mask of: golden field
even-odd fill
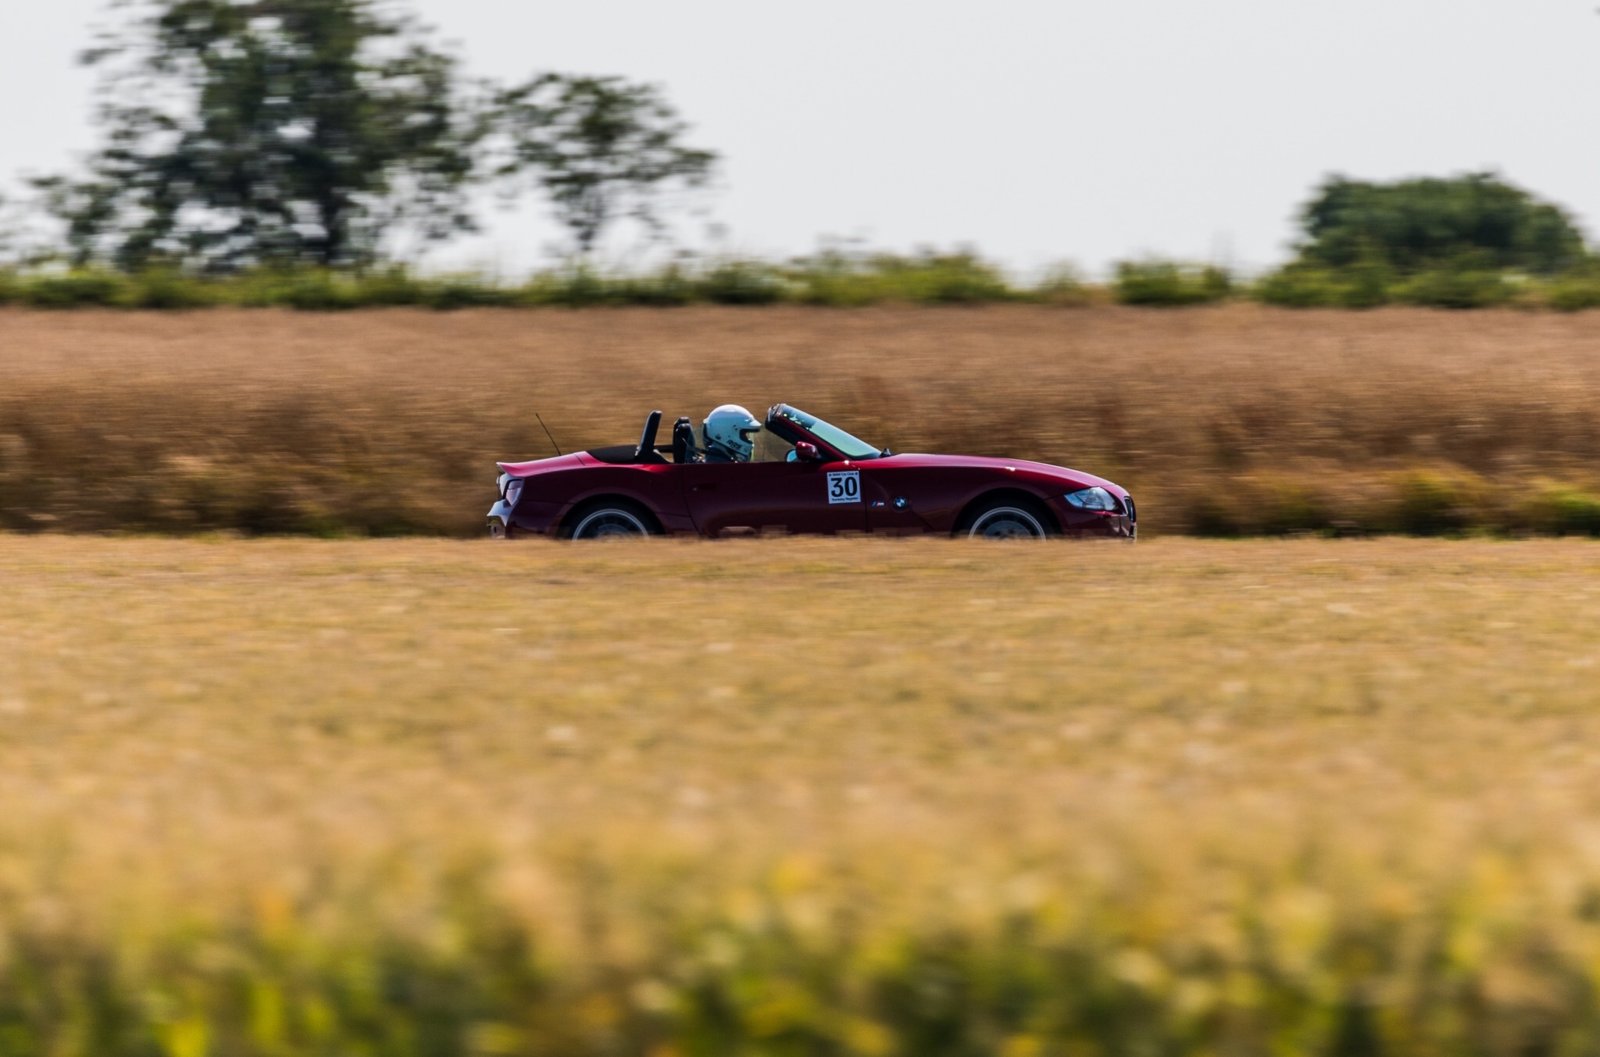
[[[649,408],[701,418],[715,404],[792,402],[892,448],[1035,457],[1111,477],[1138,495],[1145,531],[1157,533],[1600,533],[1600,313],[1288,311],[1241,304],[1176,311],[1045,306],[471,311],[374,310],[340,315],[221,309],[182,313],[0,311],[0,528],[375,535],[476,535],[493,495],[494,461],[550,454],[535,409],[568,449],[634,440]]]
[[[0,535],[0,1053],[63,1055],[597,1055],[1584,1054],[1600,1045],[1600,546],[1582,541],[1299,541],[990,546],[944,541],[647,542],[596,547],[416,541],[162,540]]]

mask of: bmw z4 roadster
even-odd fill
[[[1137,533],[1137,511],[1129,492],[1110,481],[1072,469],[1029,461],[956,455],[890,453],[788,404],[776,404],[760,422],[739,406],[725,405],[711,412],[698,435],[688,418],[678,418],[668,443],[657,443],[663,412],[649,412],[639,442],[524,462],[500,463],[499,499],[488,513],[488,529],[495,538],[540,536],[573,539],[658,535],[722,537],[758,534],[817,534],[948,535],[993,538],[1101,537],[1133,540]]]

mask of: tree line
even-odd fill
[[[607,232],[626,219],[659,234],[679,192],[706,186],[718,155],[690,143],[689,128],[659,87],[614,76],[537,71],[509,86],[469,76],[400,0],[110,0],[118,18],[82,59],[100,72],[96,117],[102,140],[79,171],[34,179],[35,207],[59,221],[59,239],[31,246],[0,222],[0,260],[14,263],[0,278],[0,301],[169,307],[213,302],[330,308],[372,303],[466,304],[759,303],[857,304],[885,300],[952,302],[1020,300],[1084,303],[1103,298],[1144,305],[1202,304],[1243,296],[1286,307],[1372,307],[1393,302],[1467,308],[1515,302],[1574,308],[1600,307],[1600,266],[1569,212],[1489,173],[1378,183],[1331,176],[1303,207],[1292,261],[1249,284],[1222,268],[1159,260],[1123,262],[1108,287],[1091,287],[1064,270],[1022,287],[970,252],[899,256],[834,250],[793,262],[723,261],[670,263],[649,276],[605,277],[586,266]],[[539,192],[569,235],[572,266],[512,288],[478,278],[419,279],[394,264],[411,252],[476,229],[475,197],[491,187],[506,196]],[[14,265],[31,261],[68,266],[20,275]]]

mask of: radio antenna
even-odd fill
[[[548,428],[543,421],[541,416],[535,410],[535,416],[559,456],[564,454],[555,440]]]

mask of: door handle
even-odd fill
[[[691,486],[691,491],[698,492],[705,492],[717,490],[717,485],[713,483],[709,484],[698,484]]]

